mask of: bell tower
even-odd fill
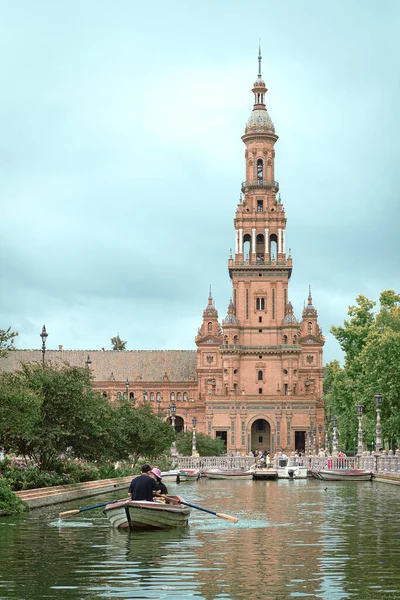
[[[235,388],[243,394],[277,395],[285,390],[281,375],[281,363],[284,358],[299,354],[301,347],[284,337],[282,327],[288,304],[288,284],[292,270],[292,258],[286,254],[285,240],[286,218],[279,192],[279,184],[275,179],[275,144],[278,139],[274,125],[266,107],[267,88],[261,74],[261,49],[257,60],[259,64],[258,75],[253,87],[254,105],[242,138],[245,145],[245,168],[246,178],[241,187],[241,194],[234,221],[235,233],[235,254],[229,258],[228,266],[233,288],[232,297],[234,314],[240,326],[235,328],[235,340],[231,334],[232,326],[224,327],[224,339],[223,352],[228,362],[240,363],[240,367],[235,369],[237,377]]]

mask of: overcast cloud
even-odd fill
[[[268,88],[267,105],[280,139],[276,145],[276,173],[288,220],[287,245],[292,251],[294,266],[289,295],[299,318],[310,285],[326,338],[325,361],[341,357],[340,347],[328,332],[331,325],[342,323],[356,296],[363,293],[376,301],[382,289],[399,288],[399,107],[400,101],[399,52],[400,3],[396,1],[263,1],[256,5],[232,0],[212,0],[200,2],[66,1],[3,2],[0,9],[0,177],[1,327],[19,330],[18,348],[39,348],[42,323],[48,328],[48,348],[83,349],[110,348],[110,337],[119,333],[130,349],[192,349],[210,286],[222,321],[232,292],[226,264],[234,241],[233,220],[244,175],[244,145],[240,139],[252,107],[252,85],[257,73],[258,38],[262,38],[263,74]]]

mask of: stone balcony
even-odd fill
[[[241,187],[242,192],[244,193],[248,190],[253,189],[261,189],[259,188],[266,189],[274,188],[279,191],[279,182],[272,180],[266,180],[262,179],[262,180],[257,179],[255,180],[249,180],[242,182]]]

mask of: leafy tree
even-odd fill
[[[326,405],[338,418],[338,426],[340,434],[340,441],[342,446],[352,447],[357,435],[357,403],[362,402],[364,407],[363,426],[364,441],[371,448],[375,438],[376,417],[375,394],[379,392],[383,397],[381,417],[382,427],[382,436],[392,447],[400,445],[400,296],[392,290],[385,290],[380,295],[380,309],[377,315],[373,313],[374,302],[362,296],[357,297],[357,305],[349,308],[350,320],[345,322],[343,327],[332,327],[331,331],[338,340],[345,353],[345,364],[342,370],[338,364],[330,363],[327,367],[324,389]]]
[[[219,438],[211,438],[210,436],[200,433],[196,433],[196,448],[200,456],[219,456],[226,453],[225,443]],[[186,456],[191,456],[192,452],[192,432],[182,432],[177,435],[177,441],[176,443],[179,454]]]
[[[115,351],[122,351],[126,349],[126,344],[127,342],[122,340],[118,334],[117,335],[117,336],[111,338],[112,350]]]
[[[5,357],[9,351],[14,350],[14,338],[19,334],[11,330],[11,326],[6,330],[0,329],[0,358]]]
[[[21,371],[12,375],[4,374],[0,376],[0,414],[5,416],[0,420],[0,444],[21,455],[27,456],[39,463],[43,469],[50,469],[55,465],[59,456],[68,451],[81,458],[92,459],[107,458],[113,454],[112,444],[107,431],[107,427],[112,411],[108,401],[92,388],[90,376],[87,369],[65,365],[60,368],[50,366],[45,368],[37,364],[23,366]]]
[[[115,426],[114,450],[119,459],[132,459],[135,465],[140,456],[145,456],[151,459],[157,458],[169,450],[175,437],[174,431],[168,423],[162,421],[153,411],[149,404],[145,403],[136,407],[134,403],[123,398],[121,398],[113,410],[113,418]]]

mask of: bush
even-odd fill
[[[17,514],[29,509],[28,508],[27,504],[14,494],[10,486],[0,472],[0,511],[5,511],[7,515]]]

